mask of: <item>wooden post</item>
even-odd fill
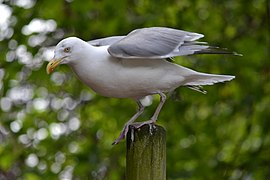
[[[127,144],[126,161],[126,180],[166,180],[166,132],[164,128],[160,126],[156,125],[143,125],[140,129],[136,129],[132,126],[130,126],[127,136],[126,140]]]

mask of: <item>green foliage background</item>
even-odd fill
[[[270,3],[266,0],[229,0],[225,1],[215,0],[172,0],[168,1],[140,0],[123,1],[97,0],[86,1],[72,0],[29,0],[25,1],[13,0],[1,0],[1,7],[8,9],[11,14],[0,27],[0,106],[0,179],[125,179],[125,142],[113,147],[111,144],[118,135],[124,124],[135,112],[135,104],[130,100],[107,98],[97,95],[76,79],[69,68],[62,66],[51,76],[46,74],[45,69],[47,62],[52,56],[50,48],[65,37],[74,36],[87,40],[114,35],[124,35],[136,28],[155,26],[166,26],[205,34],[204,41],[242,53],[244,57],[238,57],[219,55],[201,55],[175,58],[179,64],[204,72],[235,75],[236,79],[229,83],[206,87],[208,94],[204,95],[184,88],[179,89],[180,100],[168,99],[159,118],[159,123],[167,129],[167,179],[270,179],[270,70]],[[154,111],[159,99],[155,97],[153,103],[139,120],[147,120]],[[38,30],[29,25],[34,21],[41,23]]]

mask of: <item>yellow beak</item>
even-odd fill
[[[54,71],[55,68],[61,63],[62,59],[52,59],[48,64],[46,70],[49,75],[52,71]]]

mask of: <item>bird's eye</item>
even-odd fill
[[[70,47],[66,47],[68,48],[64,48],[64,52],[68,53],[69,51],[70,53]]]

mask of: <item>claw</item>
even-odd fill
[[[139,107],[139,109],[136,114],[134,114],[130,120],[126,123],[119,136],[112,144],[113,145],[118,144],[121,140],[125,138],[127,134],[129,129],[129,125],[133,123],[143,112],[144,111],[144,107],[140,102],[138,99],[137,103]]]
[[[150,120],[144,122],[136,123],[132,123],[143,113],[144,109],[144,106],[140,103],[139,99],[137,102],[139,109],[136,114],[134,114],[130,120],[126,123],[118,138],[111,144],[113,145],[118,144],[120,141],[126,137],[129,129],[129,125],[131,125],[136,129],[138,129],[144,125],[149,124],[150,126],[149,131],[152,136],[153,131],[153,127],[155,129],[154,123],[157,121],[157,118],[164,103],[166,99],[166,97],[164,93],[161,92],[157,94],[161,95],[160,96],[160,102],[154,114]],[[131,136],[131,139],[133,142],[134,138],[134,131],[133,129]]]
[[[150,126],[155,124],[154,123],[157,121],[150,119],[152,120],[150,120],[143,122],[137,122],[132,124],[132,126],[136,127],[134,128],[137,129],[138,129],[147,124]],[[151,126],[150,128],[152,128]]]
[[[128,132],[129,126],[130,125],[125,125],[119,136],[112,144],[113,145],[114,145],[118,144],[121,140],[125,138]]]

